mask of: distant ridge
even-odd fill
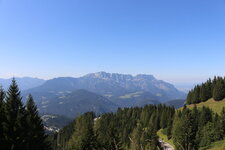
[[[42,85],[36,88],[31,89],[25,92],[36,93],[41,93],[49,91],[72,91],[80,89],[85,89],[92,92],[108,97],[110,99],[121,99],[118,97],[124,96],[128,94],[139,92],[141,91],[145,93],[149,93],[151,95],[151,99],[163,101],[166,101],[174,99],[182,99],[186,97],[186,94],[176,89],[172,84],[165,82],[161,80],[157,80],[154,76],[150,75],[142,75],[142,74],[134,76],[130,75],[126,75],[115,73],[98,72],[96,73],[89,74],[82,77],[77,78],[69,77],[61,77],[48,80]],[[138,95],[134,96],[138,98]]]
[[[64,110],[53,112],[54,108],[50,105],[57,107],[56,103],[60,96],[64,100],[72,93],[81,89],[103,97],[110,102],[109,107],[104,107],[108,109],[101,112],[114,110],[114,106],[121,107],[126,107],[143,106],[147,104],[157,104],[176,99],[186,99],[186,94],[178,90],[171,84],[161,80],[157,80],[153,75],[149,75],[141,74],[134,76],[127,74],[110,73],[102,72],[95,73],[91,73],[84,76],[78,78],[70,77],[61,77],[48,80],[40,82],[38,86],[31,88],[22,92],[23,97],[26,98],[28,94],[32,94],[39,108],[41,113],[56,113],[60,115],[66,115],[66,113],[62,113]],[[78,99],[83,96],[79,95],[81,96],[69,100],[72,102],[72,100],[79,102],[80,103],[74,103],[74,107],[75,107],[83,102]],[[80,105],[80,110],[85,110],[82,109],[86,106]],[[89,109],[80,112],[90,111],[90,109]],[[79,92],[84,94],[86,92]],[[93,99],[94,101],[97,99]]]
[[[16,80],[20,88],[20,90],[24,91],[25,90],[31,89],[32,88],[37,87],[41,85],[45,82],[45,80],[37,78],[27,77],[15,77]],[[4,89],[8,89],[8,88],[11,83],[12,79],[13,78],[5,79],[0,78],[0,85],[2,85]]]

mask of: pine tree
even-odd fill
[[[207,89],[207,85],[206,84],[202,84],[200,87],[200,101],[203,102],[207,100],[208,100],[207,93],[208,92]]]
[[[5,103],[4,101],[5,97],[5,93],[2,87],[0,85],[0,149],[3,149],[1,150],[5,149],[5,139],[3,133],[3,122],[5,122],[5,111],[4,113],[5,109],[4,111]]]
[[[197,149],[197,145],[195,142],[195,137],[196,135],[194,123],[194,117],[192,113],[189,109],[185,108],[182,113],[181,117],[177,116],[176,116],[174,121],[172,133],[174,141],[177,150],[178,149],[188,150],[193,149]]]
[[[70,140],[69,141],[69,149],[78,150],[92,150],[96,148],[96,140],[93,129],[94,121],[93,123],[94,115],[93,113],[85,113],[85,114],[81,116],[76,119],[75,128],[74,132]]]
[[[225,107],[223,107],[221,114],[221,125],[223,136],[225,136]]]
[[[26,143],[27,149],[38,150],[46,150],[50,149],[49,146],[49,145],[46,140],[46,137],[43,124],[41,119],[38,114],[37,108],[31,95],[29,95],[26,106],[26,115],[27,131],[26,129],[27,134]]]
[[[193,99],[194,103],[200,103],[201,102],[200,97],[200,87],[198,84],[194,89]]]
[[[15,79],[13,79],[6,96],[5,111],[6,120],[4,124],[3,123],[4,129],[4,135],[6,139],[5,145],[6,143],[6,149],[14,150],[21,149],[25,149],[25,142],[24,138],[26,137],[25,122],[26,118],[25,117],[25,109],[22,102],[22,99],[20,95],[20,91],[19,90],[16,82]]]
[[[206,96],[206,100],[210,99],[211,97],[212,99],[212,90],[213,86],[212,88],[212,82],[210,78],[206,83],[205,85],[206,93],[205,92]]]
[[[221,132],[219,126],[217,126],[217,121],[213,122],[215,123],[209,122],[204,126],[204,127],[200,129],[201,136],[199,145],[201,146],[201,147],[210,145],[212,142],[217,141],[221,139],[222,139],[221,134]]]
[[[203,106],[199,116],[198,123],[199,121],[199,128],[201,128],[207,124],[207,122],[212,122],[212,110],[207,107]]]
[[[194,92],[192,89],[190,92],[189,90],[189,94],[188,92],[186,103],[189,104],[193,104],[194,102],[193,98]]]
[[[166,115],[168,115],[166,111],[163,111],[161,114],[160,123],[160,127],[163,129],[167,127],[168,119],[167,121],[168,117],[167,119],[168,116]]]
[[[218,101],[221,100],[225,98],[225,84],[224,80],[220,77],[219,76],[215,82],[215,84],[213,90],[213,96],[214,100]]]

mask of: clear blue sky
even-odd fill
[[[215,75],[225,76],[225,0],[0,0],[0,78],[5,78],[13,76],[27,76],[43,78],[49,78],[61,76],[80,76],[87,73],[100,71],[124,73],[135,75],[141,73],[152,74],[158,78],[172,82],[192,82],[201,81]]]

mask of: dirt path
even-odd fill
[[[159,140],[160,144],[163,149],[164,150],[174,150],[174,147],[172,146],[168,143],[167,143],[164,141],[160,139]]]

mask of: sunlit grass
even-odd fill
[[[217,141],[206,147],[201,148],[198,150],[225,150],[225,140],[220,140],[222,141]]]
[[[197,108],[200,108],[204,106],[211,108],[214,112],[220,114],[222,110],[223,107],[225,107],[225,99],[224,99],[220,101],[216,101],[212,99],[207,100],[209,101],[198,103],[200,104],[196,104]],[[195,104],[190,104],[192,105],[187,105],[188,108],[193,108]],[[181,107],[180,109],[182,109]]]

